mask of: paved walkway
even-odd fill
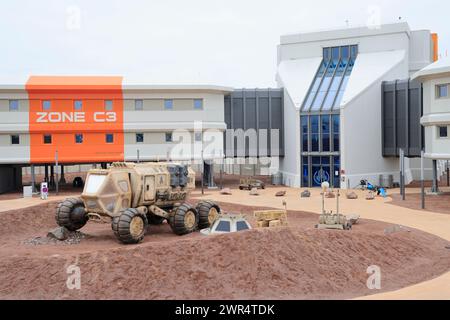
[[[345,191],[341,191],[340,204],[340,212],[347,214],[358,214],[363,218],[377,220],[412,227],[436,235],[450,242],[450,215],[409,209],[389,204],[390,198],[384,199],[378,196],[375,200],[369,201],[365,200],[363,191],[356,191],[360,198],[356,200],[348,200],[345,196]],[[260,190],[260,196],[250,196],[248,191],[232,190],[233,196],[222,195],[217,191],[207,190],[203,198],[199,192],[195,192],[192,196],[224,202],[235,203],[241,203],[251,206],[265,206],[279,208],[283,208],[282,201],[286,200],[288,209],[321,213],[321,202],[320,189],[311,189],[311,198],[300,198],[301,189],[281,187]],[[365,297],[362,299],[450,299],[450,271],[443,275],[429,281],[395,291],[377,294]],[[336,210],[336,199],[326,199],[325,206],[327,210]],[[280,190],[287,190],[286,198],[278,198],[273,195]],[[408,189],[408,193],[420,192],[416,189]],[[399,190],[389,190],[393,194]]]
[[[4,200],[0,200],[0,212],[25,208],[41,204],[47,202],[62,200],[70,196],[66,194],[57,196],[56,195],[50,196],[47,200],[43,200],[41,199],[37,196],[30,198],[21,198]]]

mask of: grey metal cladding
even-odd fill
[[[231,94],[225,97],[225,121],[228,129],[236,130],[241,129],[245,131],[253,129],[257,132],[258,145],[257,156],[284,156],[284,130],[283,89],[235,89]],[[235,157],[238,155],[237,144],[234,139],[228,139],[224,137],[225,147],[227,157]],[[274,135],[278,129],[278,141],[279,149],[271,151],[271,131]],[[253,156],[255,152],[249,148],[248,142],[245,143],[245,157]],[[259,131],[263,130],[267,130],[267,135]],[[226,147],[228,142],[235,145]],[[267,141],[259,141],[264,138]],[[238,156],[242,156],[241,152]]]
[[[382,87],[382,153],[384,157],[398,157],[401,147],[405,152],[405,156],[410,157],[420,157],[420,153],[424,145],[423,140],[423,129],[420,123],[420,119],[423,113],[422,87],[419,82],[407,79],[393,81],[383,82]]]

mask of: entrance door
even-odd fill
[[[146,176],[144,182],[144,200],[147,201],[153,201],[155,197],[155,177],[153,176]]]
[[[325,157],[313,156],[312,159],[312,186],[315,187],[321,187],[322,182],[329,182],[331,185],[330,166],[330,157],[326,156]]]

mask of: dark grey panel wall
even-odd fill
[[[399,149],[404,148],[406,157],[420,157],[420,153],[423,147],[423,130],[420,122],[423,112],[422,89],[420,82],[406,80],[400,80],[387,82],[383,82],[382,87],[382,131],[383,141],[382,151],[384,157],[395,157],[399,156]]]
[[[225,121],[227,125],[227,129],[230,129],[224,137],[225,151],[227,157],[280,156],[284,156],[284,140],[283,89],[239,89],[234,91],[231,95],[225,96]],[[238,146],[237,138],[240,133],[246,136],[244,150]],[[250,146],[250,142],[252,133],[256,132],[257,146],[256,148]],[[271,140],[271,133],[273,141],[278,141],[278,149]]]

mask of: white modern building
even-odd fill
[[[344,188],[355,187],[363,178],[378,184],[380,174],[393,175],[395,181],[399,179],[399,159],[382,156],[381,110],[382,100],[381,89],[383,81],[409,78],[412,74],[433,62],[436,55],[436,37],[426,30],[411,31],[407,23],[395,23],[374,28],[362,27],[319,32],[294,34],[282,36],[278,51],[278,67],[277,80],[280,87],[284,88],[284,100],[285,144],[292,147],[285,149],[285,157],[280,161],[285,183],[290,186],[319,186],[322,180],[330,180],[334,186]],[[417,160],[407,161],[406,176],[409,183],[418,173]]]

